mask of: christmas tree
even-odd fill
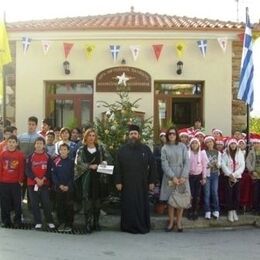
[[[118,85],[117,89],[117,93],[119,100],[111,104],[105,101],[101,101],[100,104],[107,110],[105,111],[102,119],[96,118],[96,126],[100,140],[106,145],[106,149],[109,151],[113,158],[115,158],[115,155],[118,149],[122,144],[126,142],[128,129],[128,124],[135,124],[139,126],[142,132],[141,135],[142,141],[145,143],[149,143],[152,139],[152,120],[151,118],[140,120],[140,117],[137,116],[135,112],[138,107],[138,102],[142,99],[140,98],[132,102],[131,103],[129,96],[129,89],[125,82],[120,82],[120,79]]]

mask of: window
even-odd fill
[[[63,126],[72,127],[80,126],[88,124],[92,122],[93,118],[93,81],[87,81],[85,82],[46,82],[46,117],[53,119],[53,125],[63,127]]]

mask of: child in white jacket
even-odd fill
[[[224,173],[225,177],[225,191],[226,203],[228,211],[228,220],[231,222],[238,221],[237,211],[239,207],[240,193],[240,183],[239,183],[245,168],[245,158],[243,152],[238,148],[238,144],[236,139],[232,138],[233,139],[228,140],[227,147],[222,157],[222,169]]]

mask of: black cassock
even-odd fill
[[[118,151],[114,175],[116,184],[122,184],[123,188],[121,194],[121,230],[126,232],[143,234],[150,232],[150,215],[148,195],[149,188],[149,184],[155,183],[156,179],[156,163],[150,148],[143,144],[139,143],[137,144],[124,144]]]

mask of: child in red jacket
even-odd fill
[[[21,186],[23,181],[24,175],[24,157],[23,153],[17,150],[18,141],[16,135],[10,135],[7,140],[7,149],[0,154],[0,188],[1,208],[1,212],[2,226],[6,227],[10,227],[12,225],[10,214],[13,206],[15,212],[14,223],[15,228],[21,226]]]
[[[36,138],[34,146],[35,148],[34,152],[27,158],[26,165],[26,174],[28,178],[27,182],[29,194],[31,201],[32,210],[34,218],[35,224],[35,229],[42,229],[42,224],[40,206],[40,201],[43,207],[46,220],[49,228],[54,229],[55,227],[51,213],[51,207],[49,197],[49,183],[51,176],[52,165],[52,161],[49,155],[45,151],[45,138],[41,137]]]

